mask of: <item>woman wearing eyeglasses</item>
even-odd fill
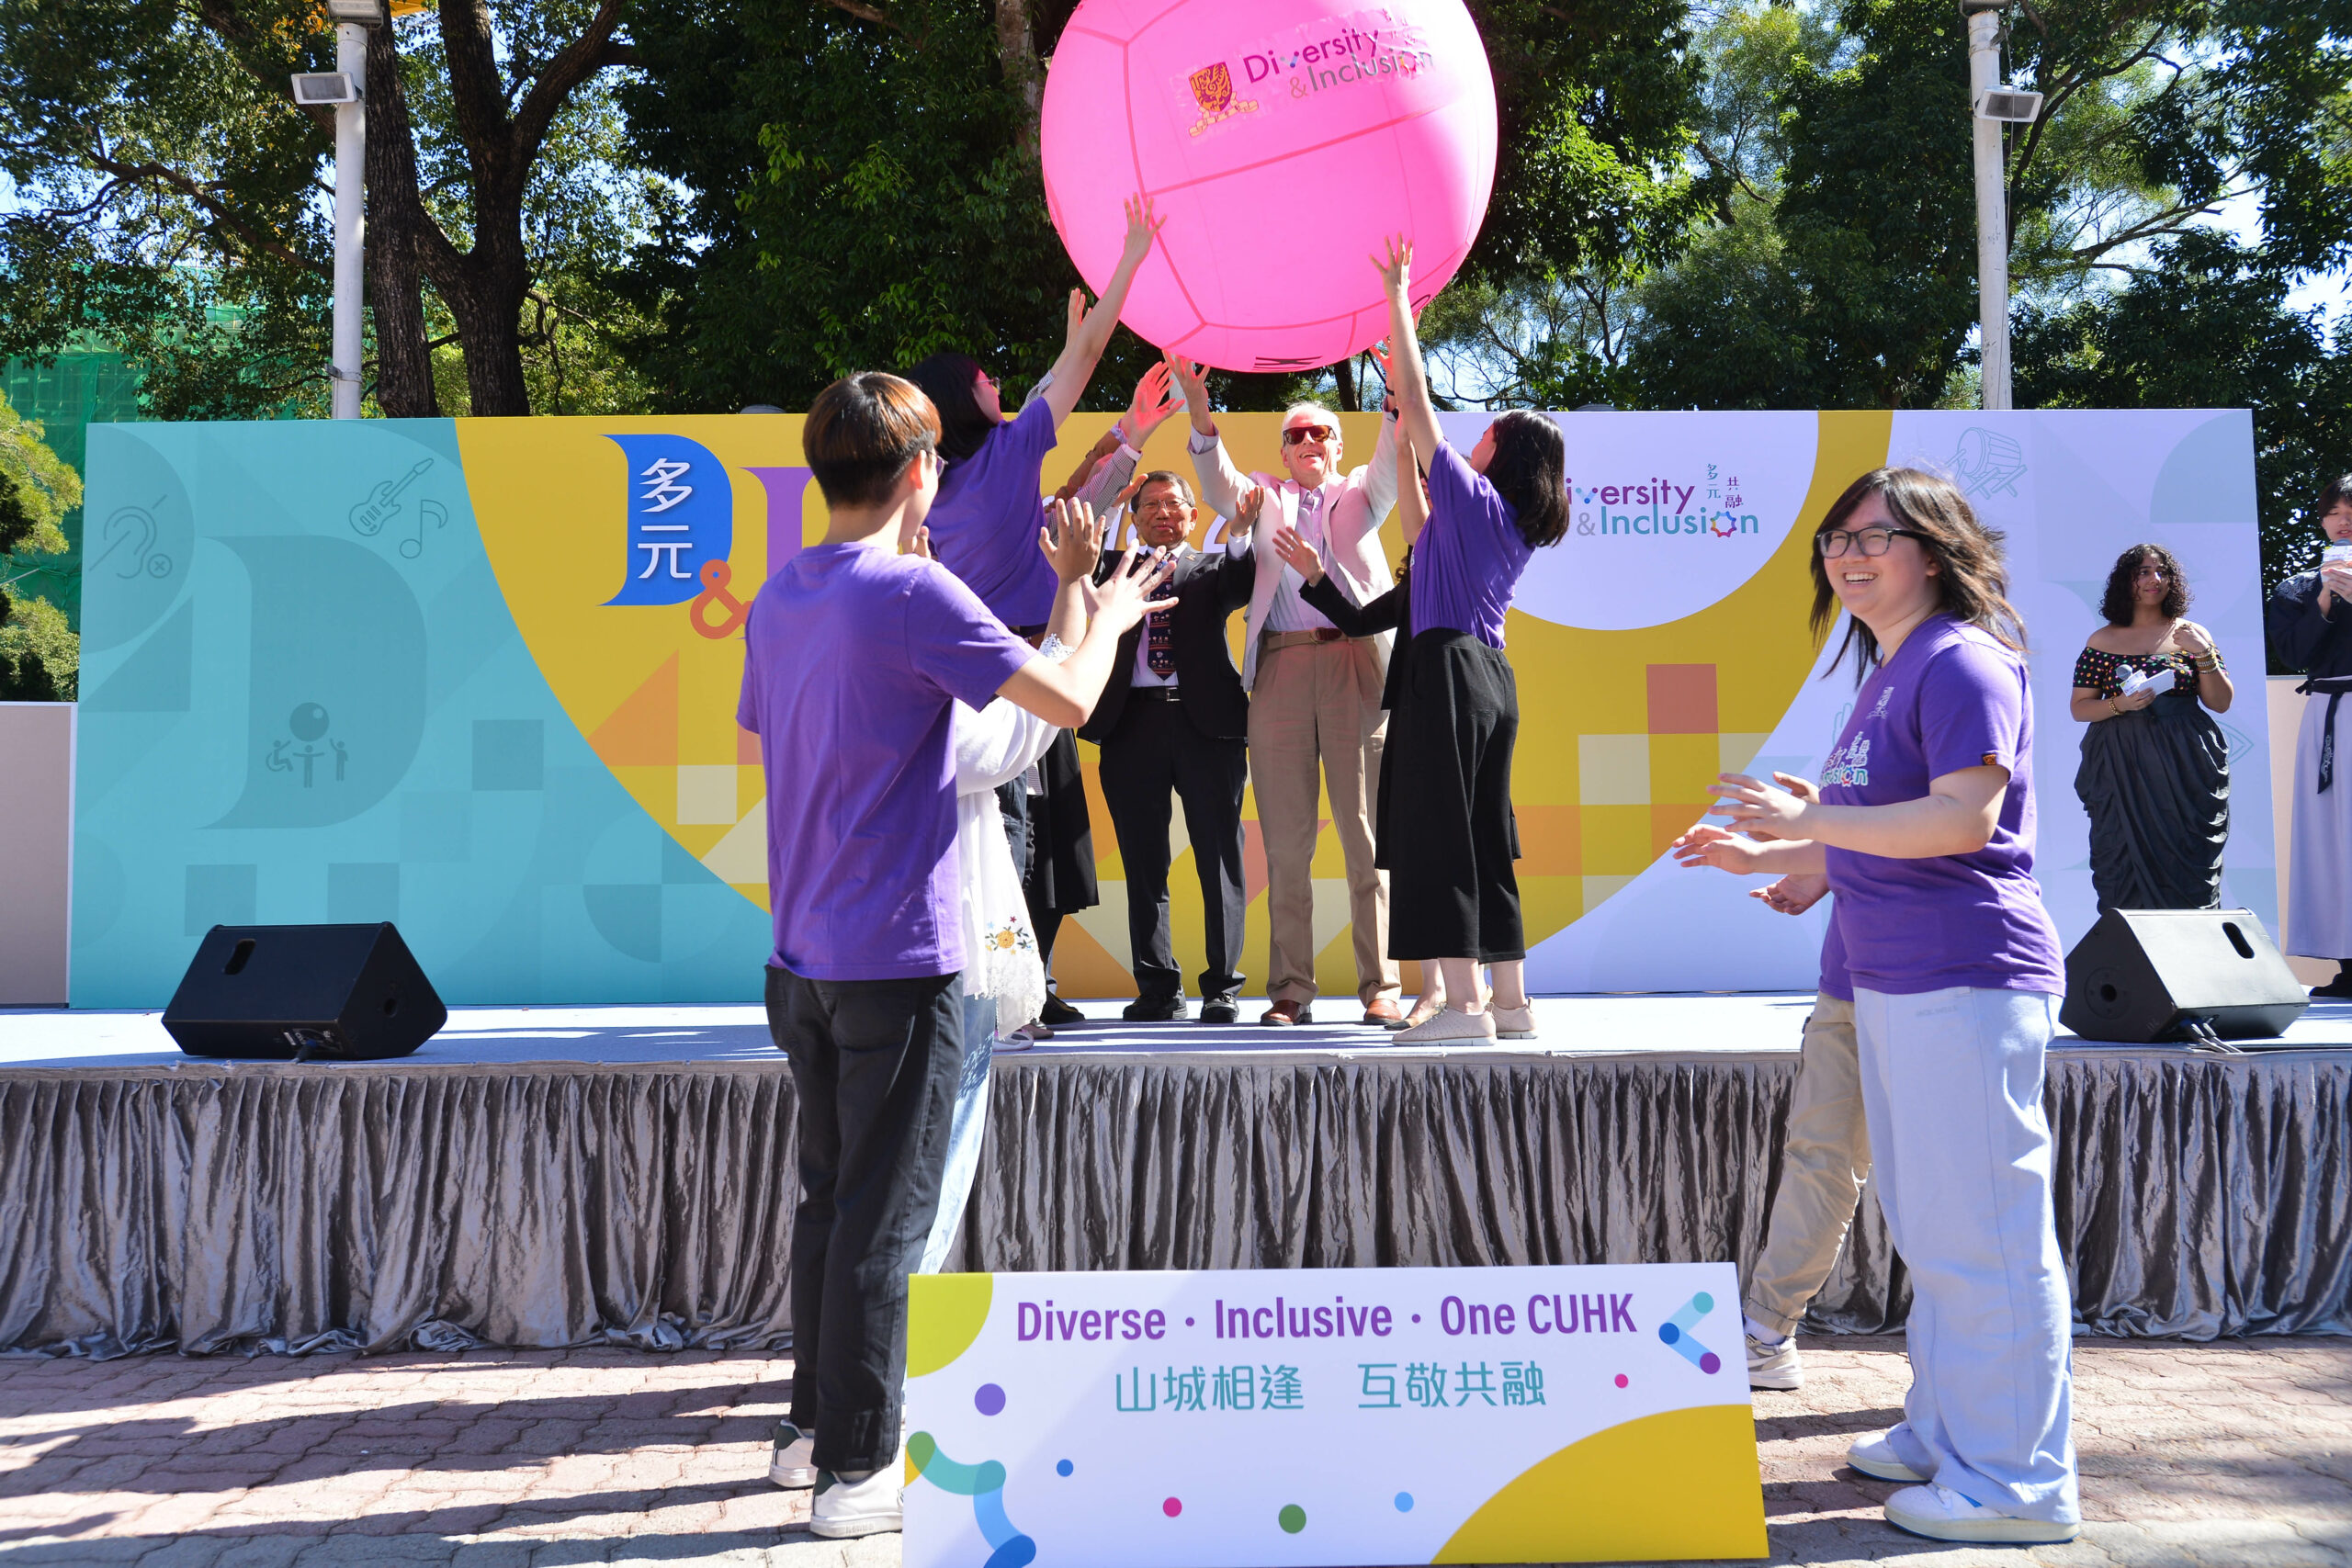
[[[2218,649],[2206,631],[2183,617],[2190,593],[2177,559],[2161,545],[2143,544],[2125,549],[2111,570],[2100,608],[2108,623],[2092,634],[2075,666],[2071,714],[2086,726],[2075,788],[2090,820],[2090,864],[2100,910],[2218,908],[2228,824],[2229,770],[2226,739],[2206,710],[2226,712],[2234,694]]]
[[[1724,773],[1717,789],[1736,826],[1770,842],[1753,870],[1827,873],[1850,983],[1874,1188],[1915,1290],[1906,1332],[1914,1378],[1902,1424],[1854,1442],[1848,1457],[1865,1474],[1911,1483],[1886,1501],[1888,1521],[1932,1540],[2055,1543],[2078,1533],[2079,1501],[2070,1416],[2070,1292],[2054,1231],[2051,1135],[2042,1110],[2043,1059],[2064,977],[2058,941],[2033,874],[2032,723],[2021,619],[2008,602],[2001,546],[1949,481],[1917,470],[1888,468],[1861,476],[1833,503],[1816,532],[1812,625],[1820,637],[1842,608],[1861,678],[1851,715],[1815,786],[1779,774],[1780,784]]]
[[[1428,513],[1416,531],[1411,508],[1406,521],[1413,558],[1406,589],[1411,640],[1397,652],[1407,663],[1390,727],[1383,790],[1379,864],[1390,874],[1389,956],[1437,962],[1446,1005],[1427,1021],[1397,1035],[1405,1043],[1533,1035],[1532,1011],[1521,977],[1525,942],[1515,875],[1510,769],[1518,723],[1515,676],[1504,648],[1506,612],[1533,549],[1558,543],[1568,523],[1564,443],[1557,425],[1541,414],[1512,411],[1491,422],[1466,457],[1444,441],[1430,396],[1409,301],[1410,243],[1398,237],[1375,262],[1388,295],[1398,437],[1427,457]],[[1478,975],[1482,964],[1495,965],[1491,1008]]]

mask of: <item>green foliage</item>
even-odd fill
[[[14,526],[0,523],[0,556],[23,551],[53,555],[68,549],[68,541],[60,525],[66,513],[82,504],[82,484],[78,473],[46,445],[41,423],[22,419],[5,396],[0,394],[0,477],[8,480],[8,511],[21,522]]]
[[[2052,310],[2022,310],[2013,338],[2018,402],[2024,406],[2116,408],[2250,408],[2255,416],[2256,484],[2265,588],[2315,563],[2320,540],[2309,506],[2325,480],[2352,468],[2352,326],[2327,342],[2315,313],[2299,312],[2287,304],[2292,276],[2264,254],[2202,231],[2165,243],[2154,267],[2125,289]]]
[[[78,637],[69,626],[63,612],[41,598],[7,599],[0,594],[6,614],[0,615],[0,701],[75,702],[78,693]]]
[[[81,502],[79,476],[43,443],[40,424],[24,421],[0,396],[0,701],[73,701],[78,661],[78,639],[69,628],[63,612],[38,597],[14,596],[7,591],[21,573],[7,573],[8,558],[16,553],[57,554],[69,547],[59,522]]]

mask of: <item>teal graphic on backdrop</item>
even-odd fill
[[[78,1007],[161,1007],[210,924],[394,919],[445,999],[456,1004],[756,1000],[770,938],[764,915],[674,843],[597,759],[548,686],[516,630],[479,536],[450,421],[91,426],[83,705],[76,782],[73,999]]]

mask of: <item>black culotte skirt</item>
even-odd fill
[[[1519,849],[1510,799],[1510,769],[1519,720],[1514,672],[1504,652],[1455,629],[1419,632],[1397,656],[1408,660],[1384,747],[1376,863],[1390,874],[1389,956],[1396,959],[1471,958],[1484,963],[1523,958],[1525,942],[1513,863]]]

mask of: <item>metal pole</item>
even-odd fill
[[[332,415],[339,420],[361,417],[362,312],[364,267],[364,176],[366,126],[364,98],[335,107],[334,243],[332,345]],[[351,21],[337,24],[337,69],[348,74],[356,90],[364,93],[368,28]]]
[[[2000,86],[1999,35],[2000,18],[1996,7],[1989,6],[1968,13],[1973,168],[1978,227],[1982,367],[1982,408],[2003,411],[2012,407],[2007,310],[2008,304],[2007,239],[2002,124],[1973,111],[1984,91]]]

